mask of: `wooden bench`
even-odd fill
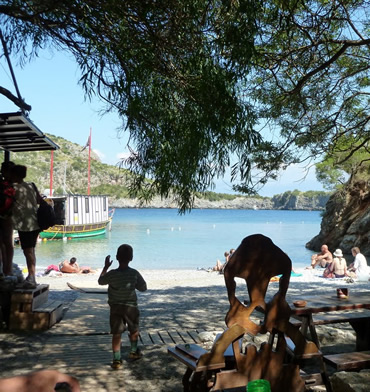
[[[206,378],[202,380],[202,373],[208,371],[221,369],[225,367],[225,362],[211,363],[199,363],[201,356],[209,352],[196,344],[181,344],[174,347],[168,347],[168,353],[187,366],[185,373],[182,378],[182,383],[184,388],[184,392],[189,392],[194,390],[207,391],[207,384],[208,380]]]
[[[285,336],[287,354],[295,359],[295,360],[299,361],[302,359],[309,359],[317,357],[322,357],[322,354],[320,350],[316,352],[312,353],[302,354],[296,355],[298,354],[294,352],[296,347],[293,341],[289,337]]]
[[[370,310],[364,309],[348,311],[339,311],[336,313],[332,312],[326,313],[317,313],[312,315],[313,325],[322,325],[339,323],[343,323],[360,321],[364,319],[370,319]],[[302,319],[298,316],[292,316],[289,321],[292,324],[298,327],[302,324]],[[258,305],[255,310],[263,314],[265,312],[263,308]],[[249,301],[244,299],[244,303],[247,307],[249,305]]]
[[[318,313],[312,315],[313,325],[317,326],[318,325],[323,325],[341,323],[354,322],[359,321],[365,319],[370,319],[370,310],[359,310],[357,311],[343,311],[336,313],[331,312],[329,313]],[[300,326],[303,322],[299,319],[299,315],[295,317],[291,317],[290,322],[296,326]]]
[[[217,335],[211,351],[209,352],[196,344],[181,344],[174,347],[168,347],[168,354],[169,354],[187,366],[187,368],[182,380],[184,392],[199,391],[209,391],[209,386],[212,382],[212,374],[226,368],[230,363],[235,364],[235,359],[233,346],[233,342],[239,341],[239,348],[241,345],[241,339],[245,333],[245,329],[236,324],[223,333]]]
[[[42,304],[36,308],[31,312],[25,312],[13,311],[10,316],[10,320],[9,327],[10,330],[45,330],[50,328],[60,320],[61,320],[63,313],[63,303],[58,301],[48,300],[47,302]]]
[[[63,302],[48,300],[49,289],[49,285],[42,284],[33,289],[24,289],[22,288],[14,290],[11,294],[11,301],[9,321],[9,330],[44,330],[49,328],[61,319],[63,314]]]
[[[206,370],[213,370],[218,369],[225,368],[227,361],[231,361],[234,357],[234,352],[232,344],[228,346],[224,353],[224,362],[205,364],[199,364],[199,359],[202,355],[207,353],[208,351],[199,346],[200,345],[189,343],[191,344],[180,344],[173,347],[168,347],[168,353],[183,363],[194,372],[200,372]],[[216,342],[222,334],[217,334],[215,341]],[[241,347],[242,342],[240,338],[239,343],[239,347]]]
[[[370,351],[362,351],[360,352],[354,352],[344,353],[338,354],[324,355],[324,361],[329,365],[333,367],[338,371],[357,370],[363,369],[370,368]]]

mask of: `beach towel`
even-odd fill
[[[300,277],[304,275],[301,273],[297,273],[292,271],[291,273],[291,277]],[[279,279],[282,275],[278,275]]]

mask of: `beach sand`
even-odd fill
[[[217,332],[221,332],[225,326],[224,318],[228,309],[228,302],[223,275],[205,270],[140,270],[148,286],[148,292],[138,293],[139,305],[141,313],[141,331],[186,330],[205,330],[202,345],[208,350]],[[82,391],[115,391],[134,392],[139,391],[178,392],[182,391],[181,377],[185,371],[185,366],[168,355],[166,345],[144,346],[144,358],[133,363],[124,362],[123,369],[113,373],[107,362],[99,363],[99,354],[103,350],[110,360],[110,335],[106,334],[79,336],[74,350],[81,344],[81,354],[87,348],[81,342],[86,340],[88,348],[96,358],[95,366],[80,365],[71,361],[70,366],[59,368],[63,371],[75,376],[81,381]],[[20,333],[0,332],[2,364],[0,371],[0,377],[25,373],[42,368],[49,363],[48,368],[59,369],[52,360],[45,362],[45,347],[51,347],[51,355],[56,353],[57,347],[51,345],[53,333],[54,326],[50,331],[37,334],[37,339],[31,335]],[[299,299],[303,299],[308,295],[335,295],[337,287],[348,287],[351,292],[370,292],[370,282],[360,282],[348,283],[342,279],[325,279],[321,277],[323,270],[300,270],[302,277],[292,277],[287,296],[288,302]],[[68,316],[68,308],[89,297],[68,288],[67,282],[81,288],[106,290],[106,287],[98,285],[99,272],[92,274],[65,274],[61,277],[41,276],[37,278],[38,283],[50,284],[50,298],[63,301],[67,309],[66,316]],[[323,353],[353,351],[355,346],[355,334],[349,324],[336,324],[332,326],[317,327]],[[237,296],[242,300],[248,298],[244,280],[237,279]],[[278,282],[270,283],[268,294],[272,294],[277,290]],[[258,345],[265,337],[251,338],[249,340]],[[122,352],[127,352],[128,346],[127,340],[123,340]],[[107,324],[108,320],[93,320],[93,322]],[[74,333],[78,336],[78,329],[76,325],[76,330],[64,333]],[[108,315],[108,305],[102,304]],[[22,353],[27,348],[26,358]],[[62,344],[62,336],[58,340]]]

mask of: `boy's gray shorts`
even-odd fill
[[[111,334],[116,334],[123,333],[127,328],[130,333],[134,333],[138,331],[139,325],[139,319],[140,313],[138,308],[133,306],[129,306],[120,304],[110,304],[110,322]]]

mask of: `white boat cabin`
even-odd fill
[[[108,197],[106,196],[70,195],[65,195],[61,196],[54,196],[48,200],[53,200],[54,205],[54,209],[56,216],[56,225],[66,225],[64,226],[87,224],[93,224],[108,221],[109,217]]]

